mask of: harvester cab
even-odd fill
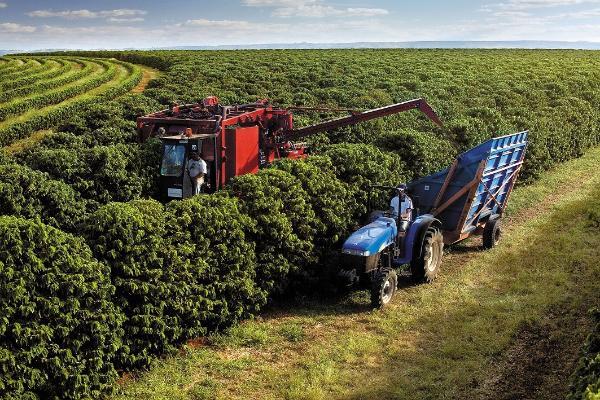
[[[192,196],[194,192],[193,184],[187,167],[193,153],[197,153],[207,163],[207,174],[202,191],[206,193],[212,192],[216,186],[218,177],[216,173],[217,170],[215,164],[216,156],[217,134],[191,134],[187,136],[183,135],[166,136],[159,138],[162,142],[162,153],[160,169],[159,185],[163,200],[187,198]]]

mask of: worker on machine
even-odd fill
[[[396,195],[392,199],[390,203],[390,207],[393,218],[399,219],[398,227],[400,231],[405,231],[408,227],[412,218],[413,203],[410,197],[406,193],[407,186],[404,184],[400,184],[396,190]]]
[[[205,182],[205,178],[207,174],[207,165],[205,161],[201,158],[201,155],[196,152],[192,152],[191,157],[188,163],[188,172],[193,184],[194,195],[202,194],[202,188]]]

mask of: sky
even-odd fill
[[[232,0],[208,1],[100,0],[60,1],[0,0],[0,49],[33,50],[47,48],[62,49],[141,48],[184,46],[231,45],[283,43],[338,43],[416,41],[501,41],[516,40],[581,41],[600,42],[600,0],[464,0],[442,1],[425,0],[413,1],[369,0]]]

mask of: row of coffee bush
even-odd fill
[[[85,198],[73,187],[44,173],[9,163],[3,165],[7,178],[0,197],[12,216],[0,217],[0,287],[3,293],[0,306],[8,311],[0,327],[1,377],[0,393],[9,397],[29,396],[33,398],[92,398],[110,389],[119,371],[148,366],[155,357],[171,352],[188,339],[225,328],[259,311],[274,294],[281,293],[291,282],[318,276],[320,261],[328,249],[347,233],[363,210],[365,193],[361,183],[373,180],[394,185],[404,178],[400,173],[384,174],[376,166],[401,166],[400,159],[367,145],[341,145],[331,147],[324,155],[297,162],[285,161],[258,174],[238,177],[222,192],[164,205],[154,200],[137,200],[90,206],[92,199]],[[356,167],[358,157],[365,161],[363,169]]]

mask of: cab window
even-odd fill
[[[184,171],[185,155],[185,144],[165,144],[163,150],[163,154],[160,174],[163,176],[179,176],[183,175]]]

